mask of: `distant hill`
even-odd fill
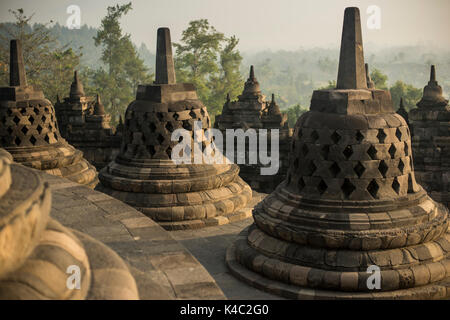
[[[304,107],[308,107],[313,90],[327,85],[329,80],[336,80],[339,55],[339,49],[335,48],[313,48],[294,51],[275,51],[267,50],[249,54],[242,52],[243,60],[241,71],[243,78],[247,79],[250,65],[254,65],[256,74],[264,94],[269,97],[271,93],[275,93],[280,107],[283,109],[299,103]],[[422,88],[428,83],[430,65],[435,64],[437,68],[437,78],[447,96],[450,92],[450,52],[424,46],[397,47],[387,48],[371,47],[369,43],[365,48],[365,57],[372,71],[375,67],[388,76],[388,84],[392,85],[398,80],[411,84],[418,88]],[[69,44],[75,50],[81,47],[82,57],[81,61],[82,65],[92,68],[97,68],[100,64],[101,48],[95,46],[93,38],[98,29],[84,25],[78,30],[71,30],[57,23],[49,28],[61,45]],[[136,46],[139,55],[144,61],[147,67],[154,73],[155,54],[143,43]]]

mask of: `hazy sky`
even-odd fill
[[[360,7],[363,26],[363,39],[366,45],[373,44],[382,46],[428,44],[450,49],[450,39],[448,35],[450,28],[450,0],[364,0],[360,1],[342,0],[133,0],[133,9],[122,21],[123,30],[131,35],[134,42],[138,44],[145,42],[151,51],[155,50],[156,29],[161,26],[170,27],[173,41],[178,41],[182,32],[191,20],[205,18],[218,30],[229,36],[235,34],[240,40],[239,50],[248,51],[267,49],[277,50],[282,49],[293,50],[303,47],[307,48],[315,46],[336,46],[340,41],[344,8],[348,6],[356,6]],[[61,24],[66,24],[67,17],[66,8],[73,3],[81,8],[81,24],[98,27],[101,19],[106,13],[107,6],[130,1],[111,0],[0,0],[0,22],[13,20],[7,9],[25,8],[26,13],[35,13],[35,22],[57,21]],[[371,30],[366,27],[368,15],[365,10],[372,5],[377,5],[381,10],[381,30]]]

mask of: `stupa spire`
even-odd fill
[[[430,72],[430,79],[428,83],[424,88],[422,99],[417,103],[417,107],[444,107],[448,104],[448,100],[443,97],[443,91],[441,87],[436,80],[436,70],[435,65],[432,65]]]
[[[367,62],[365,65],[366,80],[367,86],[370,89],[375,88],[375,85],[371,78],[369,70],[369,66]]]
[[[173,59],[170,32],[169,28],[159,28],[157,32],[157,45],[156,68],[156,74],[154,84],[176,84],[176,78]]]
[[[15,39],[10,41],[10,86],[27,86],[27,81],[24,64],[22,48],[20,40]]]
[[[105,110],[100,98],[99,94],[97,94],[96,98],[96,102],[94,106],[94,115],[105,115]]]
[[[84,88],[78,77],[78,73],[75,69],[74,74],[74,79],[71,85],[70,94],[70,98],[79,98],[85,96]]]
[[[250,68],[249,79],[254,80],[255,78],[254,71],[254,67],[252,64]]]
[[[436,82],[436,76],[435,65],[433,65],[431,66],[430,77],[430,82]]]
[[[339,65],[337,84],[337,89],[367,89],[364,60],[362,37],[360,14],[359,8],[355,7],[350,7],[345,9],[341,45]]]

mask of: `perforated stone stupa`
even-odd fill
[[[125,114],[124,133],[120,152],[113,162],[100,171],[99,178],[101,182],[98,189],[136,208],[162,225],[166,229],[196,228],[221,224],[251,216],[250,210],[243,210],[251,197],[251,188],[238,176],[239,166],[232,164],[176,164],[171,159],[172,150],[179,141],[171,141],[172,133],[177,129],[186,129],[191,137],[191,146],[193,141],[194,121],[201,121],[201,132],[210,128],[210,119],[206,108],[198,98],[193,83],[176,83],[169,28],[158,28],[156,67],[156,78],[153,85],[139,85],[136,98],[128,107]],[[207,146],[207,141],[203,141],[203,147]]]
[[[95,99],[86,96],[81,82],[76,71],[74,73],[74,80],[71,86],[69,96],[62,101],[58,101],[55,105],[56,114],[60,128],[61,135],[72,145],[83,152],[85,158],[99,170],[104,167],[115,158],[119,151],[122,138],[122,132],[120,128],[116,129],[110,125],[111,117],[105,110],[99,95]]]
[[[45,171],[50,174],[56,175],[93,188],[98,182],[96,169],[83,158],[83,153],[69,144],[61,137],[53,106],[50,101],[45,98],[42,92],[27,84],[21,46],[19,40],[11,40],[10,67],[10,86],[0,88],[0,145],[13,155],[14,160],[26,166]]]
[[[276,190],[255,207],[253,214],[255,223],[241,233],[234,245],[228,249],[226,260],[231,272],[239,278],[261,289],[290,298],[352,298],[379,299],[416,298],[429,299],[448,298],[450,294],[450,238],[447,209],[433,201],[415,180],[411,150],[410,132],[404,119],[395,113],[389,91],[368,89],[365,74],[359,8],[347,8],[345,11],[337,85],[336,89],[314,91],[309,112],[300,117],[295,127],[290,157],[290,166],[287,178]],[[375,274],[370,265],[380,269],[380,288],[372,287],[376,282],[368,278]]]
[[[417,104],[418,108],[412,109],[409,113],[409,120],[413,134],[412,143],[417,178],[434,200],[441,202],[448,207],[450,206],[450,107],[447,100],[442,96],[443,90],[436,80],[436,73],[435,66],[431,66],[431,71],[430,80],[424,90],[422,99]]]
[[[226,129],[241,129],[245,131],[249,129],[255,129],[258,134],[260,129],[267,129],[268,141],[268,145],[267,149],[270,150],[271,129],[279,129],[279,169],[276,175],[261,175],[261,167],[265,166],[258,160],[258,164],[249,164],[249,149],[250,140],[246,138],[245,147],[245,158],[247,159],[245,164],[239,164],[240,168],[240,176],[254,189],[261,192],[271,192],[285,179],[289,163],[288,158],[292,129],[289,129],[286,114],[281,113],[280,109],[275,100],[274,93],[270,102],[266,101],[265,97],[261,92],[259,83],[256,78],[253,65],[250,69],[249,77],[245,83],[243,93],[239,96],[237,101],[231,101],[228,95],[222,110],[222,114],[217,116],[215,122],[215,127],[222,131],[224,137],[223,148],[226,155]],[[238,150],[238,139],[234,140],[234,150]],[[235,153],[235,158],[231,159],[237,164],[237,153]],[[258,142],[259,144],[259,134],[257,136]]]
[[[135,281],[124,262],[117,254],[100,242],[80,232],[66,228],[50,217],[51,195],[48,185],[44,184],[37,171],[12,163],[12,156],[3,149],[0,150],[0,300],[35,300],[126,299],[139,299]],[[71,274],[76,274],[75,266],[79,268],[79,284],[74,277],[73,282],[67,281]],[[73,288],[68,287],[68,283],[73,284]]]

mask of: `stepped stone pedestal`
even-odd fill
[[[122,138],[121,126],[119,125],[117,129],[110,126],[111,117],[105,110],[99,96],[95,99],[86,96],[81,82],[78,77],[77,73],[75,70],[74,80],[71,86],[69,97],[64,98],[62,102],[58,100],[55,107],[61,134],[70,144],[83,152],[85,159],[99,170],[106,166],[109,162],[113,160],[119,151]]]
[[[232,274],[258,288],[290,298],[300,299],[441,299],[450,297],[450,241],[448,209],[433,201],[415,180],[410,133],[405,120],[394,111],[389,91],[368,89],[365,74],[359,8],[346,8],[345,13],[338,77],[337,89],[314,91],[309,112],[302,115],[295,126],[287,178],[277,189],[254,208],[253,215],[255,223],[241,233],[234,245],[228,249],[226,260]],[[379,274],[374,273],[373,265],[379,270]],[[380,280],[379,288],[373,276]]]
[[[131,103],[126,110],[123,137],[121,149],[114,161],[100,171],[99,178],[101,182],[97,189],[136,208],[169,230],[189,228],[198,228],[210,225],[217,225],[249,217],[252,213],[245,207],[251,196],[251,188],[238,176],[239,166],[232,164],[177,164],[171,160],[172,150],[179,142],[170,140],[175,129],[186,129],[192,146],[195,121],[202,123],[199,131],[203,132],[210,127],[210,119],[206,108],[197,97],[194,85],[176,83],[175,78],[169,29],[161,27],[158,31],[156,77],[154,85],[139,85],[136,100]],[[203,148],[207,147],[211,141],[202,141]]]
[[[425,86],[422,99],[417,104],[418,108],[414,109],[409,112],[409,119],[413,136],[412,141],[412,145],[415,162],[415,167],[417,179],[434,200],[442,203],[450,208],[450,107],[447,100],[442,96],[442,88],[437,83],[435,74],[435,67],[432,65],[430,80],[427,86]]]
[[[137,299],[138,295],[134,278],[130,274],[126,265],[116,253],[98,241],[82,233],[64,227],[50,217],[51,195],[48,185],[43,183],[37,172],[24,166],[12,163],[12,156],[3,149],[0,149],[0,248],[0,299],[38,300],[43,299],[61,300],[76,299]],[[66,284],[76,285],[76,281],[67,281],[74,271],[79,269],[79,287],[71,288]]]
[[[83,153],[69,144],[61,137],[55,114],[55,110],[50,101],[45,98],[42,92],[27,84],[24,67],[21,46],[19,40],[11,40],[10,86],[0,88],[0,146],[6,149],[13,157],[15,161],[29,167],[42,170],[48,173],[63,177],[78,183],[86,185],[93,188],[98,182],[96,169],[83,158]]]
[[[277,104],[273,93],[271,102],[265,101],[265,96],[261,93],[260,86],[254,74],[254,67],[251,65],[250,74],[245,84],[243,93],[239,96],[237,101],[231,101],[228,95],[227,100],[222,109],[222,114],[217,116],[215,122],[215,127],[222,131],[224,137],[223,148],[226,155],[227,138],[226,133],[226,129],[241,129],[245,131],[249,129],[256,130],[257,145],[259,142],[259,129],[267,129],[268,150],[270,151],[271,135],[271,130],[275,129],[279,130],[279,171],[274,175],[261,175],[261,167],[268,167],[259,161],[255,164],[249,164],[249,156],[250,144],[249,140],[245,140],[245,164],[239,164],[240,168],[240,176],[255,190],[261,192],[270,193],[285,179],[288,167],[288,157],[292,133],[292,129],[289,129],[287,121],[287,115],[281,113]],[[234,138],[234,143],[235,156],[232,162],[237,163],[238,139]],[[257,151],[261,148],[258,145]]]

